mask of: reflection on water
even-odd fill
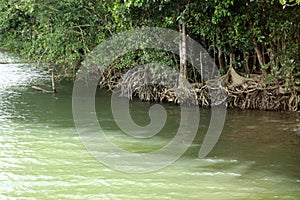
[[[213,151],[204,159],[198,159],[197,156],[203,136],[209,122],[209,109],[201,109],[201,122],[198,136],[189,150],[174,164],[162,170],[153,173],[143,174],[126,174],[118,172],[104,166],[95,160],[86,150],[79,139],[74,126],[71,110],[71,84],[58,85],[60,93],[56,94],[42,94],[30,89],[31,84],[39,84],[48,87],[50,82],[48,74],[35,71],[26,66],[18,65],[0,65],[0,199],[296,199],[300,199],[300,137],[296,135],[294,129],[298,126],[297,115],[293,114],[276,112],[229,110],[227,117],[226,124],[220,139]],[[104,91],[99,91],[96,96],[97,114],[107,134],[113,142],[125,149],[137,152],[154,150],[165,144],[173,137],[180,118],[180,111],[178,107],[170,105],[164,105],[168,114],[168,123],[161,133],[153,138],[151,142],[133,139],[123,134],[116,126],[111,116],[109,106],[111,97]],[[133,119],[142,125],[148,123],[147,109],[152,104],[135,101],[131,103]]]

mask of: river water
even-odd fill
[[[31,85],[36,85],[47,89],[51,89],[50,75],[31,66],[19,64],[0,64],[0,199],[176,199],[300,199],[300,137],[294,133],[300,123],[296,114],[275,112],[228,110],[224,129],[218,143],[206,158],[198,159],[198,153],[203,133],[207,130],[210,114],[210,109],[201,109],[201,120],[197,137],[194,143],[182,157],[170,166],[155,172],[140,174],[118,172],[98,162],[86,149],[80,140],[75,128],[72,113],[72,83],[61,82],[57,86],[59,93],[55,94],[44,94],[30,89]],[[100,89],[96,95],[96,111],[107,134],[120,145],[128,150],[137,151],[144,151],[155,148],[148,143],[138,142],[122,135],[113,122],[113,118],[109,113],[110,94]],[[163,104],[168,114],[168,122],[158,140],[168,140],[173,137],[180,113],[180,108],[172,105]],[[138,123],[145,126],[148,122],[147,111],[152,104],[134,101],[130,104],[132,117]],[[13,59],[1,53],[1,61],[8,61]]]

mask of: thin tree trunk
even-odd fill
[[[53,93],[56,93],[57,92],[55,86],[54,73],[53,69],[49,69],[50,73],[51,71],[51,75],[52,89]]]
[[[265,49],[263,45],[262,45],[261,49],[262,53],[262,60],[264,64],[266,63],[265,56]]]
[[[218,48],[218,57],[219,67],[222,72],[224,72],[224,63],[222,57],[223,54],[220,48]]]
[[[282,46],[281,52],[286,52],[287,51],[286,42],[285,38],[282,39],[282,43],[281,48]],[[286,61],[287,59],[286,53],[282,53],[283,57],[283,60]]]
[[[278,40],[277,43],[275,47],[274,48],[275,55],[279,55],[278,54],[279,50],[278,52],[279,46],[278,48],[279,42]],[[279,60],[276,56],[275,61],[275,66],[278,67],[279,67]]]
[[[203,67],[202,53],[202,51],[200,51],[200,67],[201,81],[202,86],[204,84],[204,80]]]
[[[187,78],[187,71],[186,54],[186,34],[185,23],[181,24],[180,23],[179,27],[181,39],[179,44],[180,62],[180,75],[179,79],[180,83],[181,84],[183,80]]]
[[[226,67],[227,65],[228,67],[228,61],[227,56],[229,55],[225,55],[224,58]]]
[[[256,69],[257,65],[256,67],[257,61],[257,55],[254,51],[253,53],[253,66],[252,70],[256,71]]]
[[[218,57],[219,67],[222,72],[224,72],[224,63],[222,58],[223,52],[222,54],[222,49],[218,46],[217,45],[218,53]],[[220,40],[219,34],[217,34],[217,41]]]
[[[250,74],[249,64],[248,59],[249,59],[249,55],[244,51],[243,53],[244,61],[244,66],[245,70],[248,75]]]
[[[268,54],[268,57],[269,55],[271,66],[270,64],[271,70],[275,67],[278,67],[276,66],[276,62],[272,47],[271,46]]]
[[[216,60],[216,54],[217,50],[216,52],[216,46],[215,42],[212,42],[213,50],[213,60],[215,64]]]
[[[259,66],[262,72],[262,74],[265,78],[267,74],[267,73],[265,69],[262,68],[266,65],[265,64],[263,60],[262,52],[261,51],[257,45],[257,43],[255,39],[253,40],[256,42],[254,42],[256,54],[257,54],[257,58],[259,62]]]
[[[252,40],[253,43],[255,48],[254,47],[257,57],[257,58],[259,62],[259,66],[262,72],[262,75],[265,77],[267,74],[266,70],[263,69],[263,68],[265,65],[263,58],[263,56],[261,50],[258,45],[257,41],[253,33],[254,29],[254,26],[251,20],[249,20],[250,28],[252,32],[251,34]]]
[[[233,67],[235,64],[235,55],[232,53],[230,53],[230,65],[229,63],[230,68],[234,68]]]

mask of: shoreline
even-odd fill
[[[278,80],[277,84],[273,82],[268,84],[263,81],[258,74],[253,74],[248,78],[241,76],[231,67],[226,74],[220,77],[217,81],[221,82],[224,92],[225,90],[227,108],[235,108],[243,110],[254,110],[300,112],[300,87],[293,88],[293,91],[288,91]],[[120,91],[120,84],[122,88],[127,87],[125,92],[122,92],[118,95],[131,99],[136,98],[142,101],[157,102],[165,102],[178,105],[183,104],[191,105],[192,104],[196,104],[202,107],[208,107],[212,105],[210,97],[210,92],[214,92],[212,87],[207,83],[203,84],[199,83],[188,83],[193,87],[186,87],[179,98],[173,88],[168,88],[158,84],[149,84],[137,86],[137,78],[140,74],[134,73],[134,76],[128,76],[126,70],[114,68],[110,68],[104,71],[98,85],[101,88],[105,88],[111,91],[116,90]],[[216,97],[220,100],[216,104],[217,105],[223,103],[224,95],[220,94],[221,95]],[[127,74],[126,82],[122,81],[124,73]],[[192,100],[195,95],[196,103]],[[149,76],[149,74],[142,74],[142,76]],[[187,98],[188,102],[184,102]],[[140,73],[145,73],[144,71]]]

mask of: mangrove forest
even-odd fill
[[[1,50],[16,54],[27,60],[37,63],[47,63],[55,67],[56,80],[67,78],[73,79],[86,56],[98,45],[107,39],[119,33],[141,27],[159,27],[179,31],[186,37],[192,38],[203,46],[216,64],[221,74],[219,79],[227,95],[226,104],[231,107],[246,109],[276,110],[299,111],[300,105],[300,0],[220,0],[197,1],[193,0],[76,0],[28,0],[24,1],[2,0],[0,4],[0,33]],[[152,62],[160,63],[180,72],[188,81],[192,87],[186,89],[185,95],[195,96],[196,100],[188,104],[197,104],[204,107],[212,105],[209,95],[208,88],[211,84],[206,83],[201,74],[188,63],[182,62],[182,57],[169,52],[145,48],[130,52],[114,61],[109,68],[105,70],[99,82],[99,86],[113,90],[126,72],[134,66]],[[146,101],[158,101],[179,104],[185,103],[183,99],[177,98],[172,88],[166,88],[161,84],[152,84],[136,87],[136,83],[143,77],[151,75],[157,79],[157,83],[168,78],[172,73],[162,76],[159,69],[153,68],[142,71],[133,71],[131,75],[123,78],[125,86],[134,92],[129,98],[136,97]]]

